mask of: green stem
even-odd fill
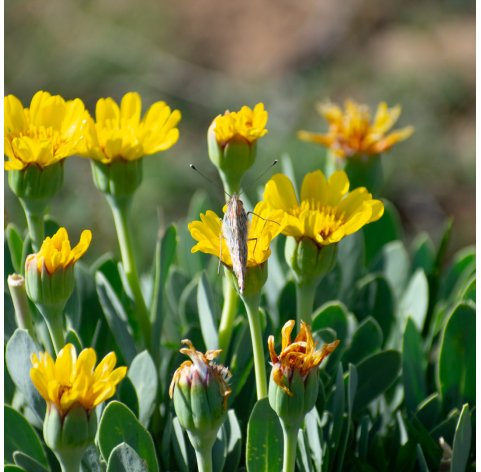
[[[212,448],[208,449],[199,450],[195,450],[199,472],[213,472],[212,457]]]
[[[55,453],[56,456],[59,461],[61,468],[61,472],[80,472],[80,467],[82,458],[85,451],[80,452],[82,453],[63,454],[59,454]]]
[[[144,336],[147,349],[151,352],[151,325],[148,312],[140,285],[135,263],[129,217],[132,200],[132,196],[122,197],[115,197],[111,195],[106,195],[113,214],[121,252],[123,268],[132,292],[136,305],[136,314]]]
[[[221,360],[225,362],[228,351],[234,326],[234,321],[237,311],[239,298],[236,291],[231,285],[228,279],[224,276],[223,281],[224,302],[218,336],[219,342],[219,348],[222,349]]]
[[[319,285],[320,279],[318,278],[312,278],[309,283],[301,283],[303,284],[296,283],[296,293],[297,313],[297,317],[296,322],[299,331],[300,328],[300,321],[303,320],[307,325],[312,326],[312,315],[314,302],[317,286]]]
[[[241,297],[245,305],[249,322],[253,349],[255,372],[256,379],[257,397],[259,400],[267,396],[267,382],[264,351],[262,337],[259,314],[260,291],[252,295]]]
[[[51,336],[56,354],[58,355],[59,351],[65,346],[65,339],[63,329],[63,311],[65,307],[66,303],[64,303],[57,305],[52,305],[44,306],[46,305],[36,304],[38,309],[44,318]]]
[[[24,209],[27,220],[32,247],[35,252],[39,252],[45,238],[44,227],[44,214],[45,208],[41,209],[41,211],[33,212],[27,208],[27,206],[23,200],[24,199],[19,199]]]
[[[295,472],[295,467],[297,447],[298,435],[299,427],[295,426],[286,426],[281,418],[281,425],[283,430],[284,442],[283,472]]]
[[[8,277],[8,284],[15,310],[16,320],[18,327],[22,329],[26,329],[34,340],[36,340],[29,308],[28,300],[25,287],[25,280],[21,275],[13,274]]]

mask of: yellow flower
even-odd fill
[[[255,106],[254,111],[245,105],[239,112],[226,112],[223,116],[219,115],[214,121],[213,131],[215,132],[218,143],[223,146],[236,135],[241,135],[250,145],[259,138],[263,136],[268,132],[265,128],[268,118],[268,113],[264,109],[264,105],[260,103]]]
[[[73,264],[81,257],[85,254],[90,244],[92,237],[91,231],[87,230],[83,231],[78,245],[72,249],[71,248],[67,232],[64,228],[60,228],[56,234],[52,238],[48,237],[46,238],[37,254],[29,255],[26,262],[27,267],[36,257],[37,268],[41,272],[43,263],[45,263],[47,271],[52,275],[58,267],[67,268],[68,264]]]
[[[283,234],[294,237],[298,241],[306,236],[312,239],[320,246],[336,243],[344,237],[357,231],[366,224],[376,221],[383,215],[384,207],[381,201],[372,199],[372,195],[363,187],[355,189],[346,196],[349,189],[349,181],[345,172],[341,171],[334,172],[327,182],[321,170],[306,174],[303,182],[301,192],[301,203],[298,204],[293,185],[288,177],[282,174],[275,174],[266,185],[264,199],[271,210],[283,210],[287,213],[286,222],[282,230]]]
[[[304,141],[312,141],[330,148],[339,157],[348,157],[358,154],[379,154],[386,151],[397,142],[405,140],[415,131],[412,125],[385,135],[395,124],[401,112],[401,107],[398,105],[392,108],[388,108],[386,102],[381,102],[378,107],[373,124],[370,123],[371,119],[369,108],[365,105],[360,105],[350,99],[345,101],[345,112],[337,105],[332,103],[318,104],[318,111],[329,123],[329,129],[327,134],[313,133],[305,131],[298,131],[298,138]]]
[[[266,202],[259,202],[254,209],[254,213],[264,218],[273,221],[266,221],[254,215],[252,217],[252,222],[249,226],[248,239],[252,239],[257,238],[257,241],[253,240],[248,242],[248,251],[247,268],[256,266],[261,264],[269,258],[271,251],[269,247],[271,242],[280,232],[284,218],[284,211],[276,211],[270,212]],[[221,239],[222,229],[222,220],[212,211],[206,211],[208,213],[200,215],[202,221],[196,221],[192,222],[187,226],[192,236],[199,243],[191,249],[192,253],[199,251],[220,257],[220,243],[222,243],[222,263],[228,267],[232,267],[232,262],[225,238]]]
[[[68,344],[59,352],[55,362],[47,352],[39,354],[40,359],[34,354],[30,355],[33,366],[30,371],[32,381],[39,392],[48,404],[54,404],[61,414],[65,415],[73,404],[79,402],[86,410],[90,410],[115,394],[116,386],[126,375],[127,367],[120,367],[114,370],[117,360],[114,352],[109,353],[94,370],[97,357],[93,348],[84,349],[77,358],[76,349],[72,344]]]
[[[12,95],[4,96],[4,152],[9,160],[4,162],[4,170],[22,170],[30,164],[36,164],[44,168],[76,153],[76,144],[81,136],[82,124],[87,115],[83,102],[79,98],[72,101],[65,101],[60,95],[52,96],[47,92],[39,91],[32,99],[30,108],[24,108],[19,99]]]
[[[112,98],[99,99],[96,106],[96,123],[89,115],[87,119],[87,131],[79,149],[79,155],[109,163],[116,159],[130,161],[139,159],[146,155],[150,155],[170,148],[178,140],[179,132],[176,127],[181,118],[181,113],[177,110],[172,112],[165,102],[157,102],[152,105],[141,120],[141,100],[139,94],[130,92],[122,98],[120,108]]]
[[[290,396],[294,395],[283,382],[283,375],[291,380],[294,369],[298,369],[302,378],[305,378],[313,368],[317,367],[328,355],[334,351],[340,342],[339,339],[329,344],[324,344],[320,350],[316,351],[317,343],[314,342],[311,332],[311,327],[301,320],[301,330],[292,344],[291,341],[291,333],[295,324],[294,320],[289,320],[284,326],[282,330],[282,350],[278,357],[274,348],[275,344],[273,335],[269,336],[268,341],[268,345],[273,366],[273,379],[277,385],[283,389]]]

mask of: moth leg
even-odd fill
[[[273,220],[267,219],[264,218],[251,211],[250,210],[247,214],[247,216],[250,214],[252,214],[262,219],[267,222],[272,222],[279,225],[280,227],[280,223],[277,222]]]
[[[259,267],[259,266],[255,260],[255,252],[257,244],[257,242],[258,238],[251,238],[246,240],[248,241],[246,242],[252,241],[256,241],[255,244],[253,252],[254,259],[254,263],[255,262],[257,267]]]

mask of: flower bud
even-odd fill
[[[190,346],[179,351],[188,355],[193,361],[185,361],[175,372],[170,388],[170,396],[174,401],[174,407],[180,423],[188,432],[191,441],[195,449],[212,447],[219,429],[227,417],[227,399],[231,391],[227,383],[231,376],[228,369],[211,361],[219,354],[222,350],[208,351],[204,354],[195,350],[190,340],[182,340],[183,344]]]
[[[240,296],[248,297],[257,293],[260,293],[268,278],[268,259],[266,261],[256,266],[248,267],[246,268],[246,272],[244,280],[244,289],[241,293],[239,286],[238,280],[232,268],[224,265],[224,272],[232,287]]]
[[[318,392],[318,369],[322,360],[335,350],[340,341],[336,341],[330,344],[324,344],[320,350],[316,352],[317,343],[314,343],[310,327],[301,320],[301,330],[292,344],[290,338],[295,322],[291,320],[286,323],[282,330],[282,351],[278,357],[274,349],[274,336],[270,336],[268,341],[269,349],[273,366],[270,379],[269,390],[269,403],[287,428],[300,426],[306,414],[314,407]]]
[[[268,115],[261,102],[253,110],[245,106],[238,112],[228,112],[215,118],[208,130],[208,148],[210,160],[217,168],[223,181],[225,189],[228,193],[239,190],[241,180],[244,174],[255,162],[257,151],[257,139],[267,133],[266,126]]]
[[[50,200],[59,193],[63,185],[64,175],[64,160],[43,167],[36,164],[31,164],[20,170],[15,169],[8,172],[8,180],[10,188],[21,201],[26,210],[34,214],[43,213]]]
[[[333,243],[321,246],[316,244],[310,237],[304,237],[298,242],[292,235],[286,239],[285,254],[286,260],[292,271],[298,284],[309,283],[311,279],[316,277],[321,278],[330,272],[333,268],[337,259],[337,243]]]
[[[92,159],[91,164],[93,179],[95,186],[104,193],[114,197],[131,196],[140,185],[142,181],[142,158],[133,160],[126,160],[119,158],[105,164],[99,160]]]

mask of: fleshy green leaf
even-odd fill
[[[224,425],[227,437],[227,453],[224,468],[225,472],[237,470],[240,461],[242,446],[242,436],[240,426],[236,416],[235,411],[231,409],[228,413],[227,419]]]
[[[474,246],[470,246],[460,250],[454,255],[451,263],[442,282],[442,298],[447,299],[450,297],[452,292],[455,287],[458,280],[466,269],[476,260],[476,250]]]
[[[127,443],[122,443],[113,449],[108,460],[107,472],[148,472],[142,460],[134,449],[132,449]]]
[[[16,272],[15,271],[15,270],[12,262],[6,234],[4,232],[4,287],[4,291],[7,292],[9,291],[8,282],[8,276]],[[22,275],[23,275],[24,271],[21,271]]]
[[[305,430],[311,453],[313,465],[316,472],[321,472],[323,463],[322,446],[323,441],[321,423],[317,409],[314,408],[306,414],[305,421]]]
[[[136,390],[132,381],[128,376],[125,376],[117,387],[117,392],[119,400],[124,404],[134,413],[137,418],[139,418],[139,401]]]
[[[476,274],[473,274],[468,280],[460,293],[460,299],[466,301],[471,300],[475,305],[476,301]]]
[[[451,471],[462,471],[466,469],[471,445],[471,428],[469,410],[469,404],[464,404],[456,429],[453,446],[453,452],[451,462]]]
[[[336,379],[336,388],[333,394],[334,396],[332,410],[332,429],[329,438],[329,444],[330,450],[329,454],[330,458],[330,464],[334,464],[334,462],[338,448],[344,423],[347,419],[344,418],[345,402],[345,393],[342,363],[339,363]]]
[[[186,431],[182,427],[177,417],[173,419],[174,436],[172,436],[174,453],[177,461],[177,464],[181,472],[189,472],[195,470],[196,462],[195,452],[187,436]]]
[[[268,397],[258,401],[254,407],[249,420],[247,434],[246,464],[248,472],[277,472],[281,469],[283,453],[283,433],[279,418],[275,412],[270,406]]]
[[[146,351],[137,355],[130,366],[128,372],[128,376],[132,382],[137,393],[139,408],[139,422],[147,429],[149,421],[155,407],[158,385],[158,376],[156,368],[150,354]]]
[[[25,330],[17,329],[7,344],[6,353],[6,360],[9,373],[11,378],[24,397],[27,403],[37,415],[39,420],[43,422],[46,410],[46,403],[37,390],[31,380],[30,371],[32,367],[32,363],[30,357],[32,353],[38,354],[39,350],[30,335]]]
[[[4,424],[5,432],[9,432],[4,437],[4,461],[13,464],[14,460],[13,454],[18,450],[33,459],[42,465],[48,467],[46,456],[39,439],[36,433],[30,424],[21,414],[11,407],[4,405]]]
[[[74,345],[75,348],[78,356],[82,350],[82,345],[78,335],[73,329],[70,329],[67,334],[66,340],[66,344],[70,343]]]
[[[6,290],[4,293],[4,340],[5,344],[11,337],[17,328],[16,316],[12,298],[10,294]]]
[[[418,269],[412,276],[404,293],[400,302],[399,315],[405,322],[408,316],[411,317],[418,331],[422,331],[424,326],[428,307],[429,295],[428,281],[422,269]]]
[[[422,450],[421,446],[418,443],[417,448],[417,454],[419,466],[421,472],[429,472],[429,470],[425,459]]]
[[[472,404],[476,404],[476,312],[471,302],[462,302],[455,306],[442,332],[441,344],[436,371],[436,381],[438,390],[441,394],[444,410],[448,411],[456,407],[461,408],[462,404],[466,402]]]
[[[130,446],[146,462],[149,472],[158,472],[159,470],[154,444],[151,436],[138,421],[133,413],[123,404],[112,400],[105,409],[100,420],[99,431],[99,444],[101,452],[104,458],[109,457],[116,446],[124,442]]]
[[[205,270],[199,280],[197,292],[197,302],[199,313],[200,324],[205,344],[208,350],[215,350],[219,348],[218,333],[215,308],[212,292]]]
[[[22,263],[23,241],[19,233],[13,224],[10,223],[5,230],[7,242],[11,260],[15,273],[21,274],[22,270]]]
[[[421,232],[416,236],[411,245],[412,269],[414,273],[418,268],[423,269],[425,274],[431,273],[435,259],[435,247],[429,235],[425,232]]]
[[[309,442],[305,431],[299,428],[298,434],[298,438],[296,454],[297,458],[297,463],[300,467],[300,472],[312,472],[313,468]]]
[[[346,365],[350,363],[356,365],[358,364],[367,357],[377,352],[381,349],[383,339],[383,335],[380,326],[372,317],[368,317],[360,324],[353,337],[350,348],[346,350],[342,358],[342,362]]]
[[[440,419],[442,406],[441,405],[441,401],[438,393],[434,393],[424,400],[417,408],[416,416],[426,429],[429,431],[436,427],[438,424]]]
[[[399,352],[388,350],[373,355],[367,358],[358,365],[356,367],[358,375],[358,383],[353,408],[353,415],[357,415],[372,401],[387,390],[394,382],[398,376],[401,366],[401,356]]]
[[[28,472],[48,472],[48,469],[41,464],[37,461],[29,456],[21,452],[16,451],[18,452],[14,452],[13,457],[16,465],[22,468]]]
[[[427,395],[427,376],[426,372],[427,366],[427,360],[425,357],[422,346],[422,338],[420,333],[417,329],[413,320],[409,317],[407,321],[403,339],[403,380],[405,396],[405,402],[408,412],[413,412]]]

